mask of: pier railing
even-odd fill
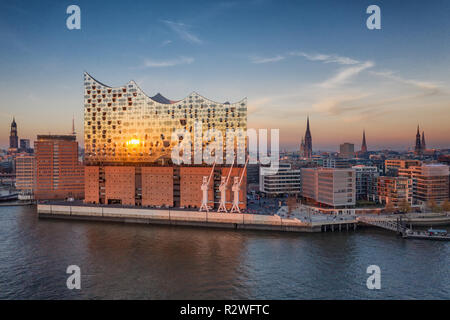
[[[406,227],[401,218],[398,218],[394,220],[393,218],[371,217],[364,216],[360,216],[356,219],[360,222],[375,226],[392,231],[402,234],[406,233],[412,231]]]

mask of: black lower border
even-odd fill
[[[340,317],[360,319],[364,317],[385,317],[393,312],[398,312],[403,318],[416,315],[421,311],[427,310],[435,314],[447,314],[444,308],[448,309],[448,301],[374,300],[327,300],[323,301],[315,300],[311,301],[303,300],[233,300],[181,301],[177,300],[143,301],[78,301],[38,301],[23,300],[7,301],[0,301],[1,312],[7,315],[10,311],[16,317],[24,313],[33,313],[50,316],[56,316],[60,319],[69,318],[83,318],[95,316],[121,318],[128,319],[135,316],[146,319],[301,319],[315,317]]]

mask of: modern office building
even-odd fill
[[[326,206],[336,208],[342,208],[355,206],[356,200],[356,175],[354,169],[313,168],[301,168],[301,177],[302,195],[306,200],[314,202],[320,206]]]
[[[398,176],[399,169],[406,169],[412,166],[420,166],[422,162],[420,160],[404,159],[388,159],[386,160],[385,161],[385,169],[386,175],[391,176]]]
[[[84,197],[84,168],[78,160],[78,144],[74,135],[38,135],[34,145],[35,149],[35,161],[36,166],[35,177],[35,188],[34,192],[36,200],[49,199],[64,199],[68,198],[81,199]]]
[[[412,204],[412,179],[405,177],[399,177],[381,176],[377,178],[377,191],[378,201],[381,203],[386,204],[390,203],[397,207],[402,203],[406,201],[407,203]]]
[[[16,189],[20,191],[20,197],[23,199],[32,199],[33,197],[35,185],[35,168],[36,170],[35,161],[35,157],[28,155],[20,155],[15,158],[16,172]]]
[[[410,178],[413,182],[413,203],[421,205],[426,203],[431,200],[432,200],[439,204],[449,199],[449,166],[442,164],[436,164],[423,164],[419,166],[411,166],[407,168],[399,169],[399,176]]]
[[[124,86],[113,88],[101,83],[85,72],[84,77],[84,119],[86,178],[85,201],[89,203],[117,203],[130,205],[164,207],[200,207],[202,199],[201,187],[205,176],[211,178],[209,196],[211,208],[218,206],[220,179],[225,174],[227,178],[231,163],[225,164],[226,152],[223,152],[223,164],[207,165],[204,158],[200,164],[194,164],[195,150],[199,147],[201,154],[213,141],[217,141],[218,135],[211,139],[207,136],[206,132],[213,129],[222,135],[224,150],[227,138],[234,132],[237,142],[233,148],[236,157],[227,186],[227,202],[232,202],[231,187],[236,176],[241,183],[240,188],[241,209],[246,207],[246,171],[242,165],[245,161],[247,118],[247,103],[245,99],[235,103],[219,103],[205,98],[194,92],[180,100],[170,100],[159,94],[152,97],[148,96],[132,81]],[[176,165],[172,161],[172,149],[185,138],[177,135],[182,130],[190,134],[192,145],[192,163]],[[244,153],[238,152],[242,146]]]
[[[346,159],[353,158],[355,154],[354,148],[354,144],[347,142],[340,145],[340,149],[339,156],[342,158]]]
[[[291,164],[289,163],[280,163],[278,170],[274,170],[269,167],[261,166],[260,169],[260,176],[259,180],[260,184],[260,191],[264,193],[269,196],[288,195],[297,195],[301,193],[301,169],[292,169]]]
[[[356,179],[356,199],[358,200],[377,201],[377,179],[379,175],[378,168],[374,166],[357,165],[352,167],[355,171]]]
[[[322,162],[323,164],[321,165],[325,168],[334,168],[338,169],[347,168],[351,168],[352,164],[351,163],[348,159],[345,159],[330,157],[326,158],[324,158]]]

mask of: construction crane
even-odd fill
[[[220,202],[219,207],[217,212],[223,212],[227,213],[228,212],[226,208],[226,191],[229,180],[233,168],[234,162],[234,158],[227,177],[223,176],[221,178],[221,182],[219,188],[220,193],[221,197],[220,198]]]
[[[233,183],[232,190],[234,195],[233,200],[233,204],[230,213],[240,213],[239,202],[239,198],[240,188],[245,171],[249,160],[248,156],[241,174],[240,178],[236,176]]]
[[[214,162],[211,172],[209,176],[203,176],[203,181],[201,186],[202,196],[202,202],[199,211],[203,211],[204,209],[207,213],[208,212],[210,211],[208,210],[212,208],[208,205],[208,194],[209,184],[213,175],[216,162]]]

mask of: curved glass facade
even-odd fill
[[[155,163],[161,160],[169,160],[171,156],[171,150],[179,141],[171,141],[172,133],[178,129],[184,129],[190,132],[192,140],[201,138],[203,148],[208,144],[207,139],[202,137],[194,137],[194,124],[197,120],[202,123],[203,134],[209,129],[215,129],[222,132],[224,143],[227,129],[233,130],[242,129],[245,135],[247,128],[247,98],[235,103],[219,103],[205,98],[194,92],[182,100],[174,101],[166,99],[160,95],[149,97],[132,80],[124,86],[113,88],[100,83],[88,74],[84,72],[84,123],[85,145],[85,159],[88,164],[122,162],[127,163],[134,162]]]

